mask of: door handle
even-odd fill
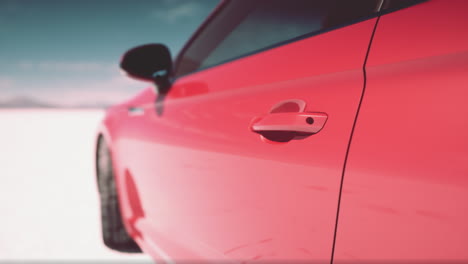
[[[254,118],[251,123],[250,128],[252,131],[261,135],[262,139],[267,139],[271,141],[282,142],[287,142],[293,139],[301,139],[320,132],[324,126],[328,118],[327,113],[315,112],[305,112],[306,103],[303,100],[293,99],[280,102],[271,109],[269,114]]]
[[[326,121],[328,116],[324,113],[307,113],[303,112],[301,113],[276,113],[268,114],[262,117],[257,118],[252,125],[252,131],[259,133],[269,131],[275,131],[296,132],[300,134],[315,134],[319,132],[323,127]]]

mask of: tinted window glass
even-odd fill
[[[386,0],[383,5],[382,10],[386,12],[404,8],[413,5],[426,1],[424,0]]]
[[[183,53],[179,60],[176,76],[180,76],[197,70],[209,67],[268,48],[283,42],[312,33],[343,24],[372,14],[378,7],[382,0],[259,0],[232,0],[227,2],[216,16],[200,33],[197,37]]]

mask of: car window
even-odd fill
[[[231,0],[226,2],[215,16],[198,34],[182,53],[177,61],[176,77],[195,71],[213,66],[227,61],[263,50],[294,39],[352,22],[373,14],[380,6],[383,0],[281,0]]]
[[[426,1],[427,0],[386,0],[383,5],[382,10],[382,11],[386,12],[390,12],[407,7]]]

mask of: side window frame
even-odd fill
[[[315,31],[290,39],[286,40],[264,48],[256,50],[253,52],[229,59],[226,60],[214,65],[202,68],[177,76],[175,75],[177,72],[184,54],[197,39],[199,36],[214,19],[231,0],[222,0],[218,5],[189,39],[183,47],[177,56],[174,63],[174,70],[172,74],[173,81],[185,76],[208,69],[255,54],[284,45],[304,39],[325,33],[361,22],[406,8],[430,0],[406,0],[407,4],[400,6],[393,6],[394,0],[381,0],[376,9],[372,14],[355,19],[330,27]]]
[[[184,45],[183,47],[178,54],[175,60],[173,70],[173,76],[174,80],[184,76],[186,75],[183,75],[176,77],[174,75],[179,67],[180,62],[183,56],[188,49],[192,44],[205,29],[221,11],[227,4],[229,0],[221,0],[221,1],[214,9],[201,25],[198,28]],[[190,72],[192,73],[185,74],[188,75],[193,73],[195,72]]]

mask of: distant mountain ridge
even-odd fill
[[[0,108],[54,108],[58,107],[41,101],[30,97],[24,96],[17,96],[19,97],[14,97],[9,99],[0,101]]]
[[[26,96],[18,96],[4,100],[0,100],[0,109],[3,108],[83,108],[87,109],[96,108],[107,108],[111,103],[95,102],[85,103],[73,105],[59,105],[41,101],[35,98]]]

